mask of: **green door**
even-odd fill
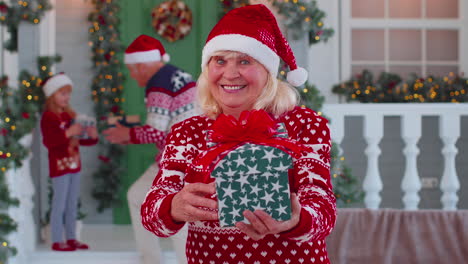
[[[122,44],[126,47],[140,34],[144,34],[155,37],[161,41],[171,58],[170,63],[177,66],[190,73],[196,79],[200,73],[201,53],[204,43],[209,32],[214,25],[218,20],[221,7],[218,0],[183,0],[189,7],[192,11],[193,21],[193,25],[191,31],[185,38],[171,43],[165,40],[153,30],[151,23],[151,13],[152,9],[164,1],[160,0],[122,0],[120,3],[121,10],[119,16],[121,20],[120,29],[120,35]],[[153,144],[147,144],[145,145],[134,145],[128,146],[122,164],[126,167],[127,173],[121,178],[122,186],[119,196],[123,202],[120,207],[114,207],[114,224],[130,224],[130,219],[126,195],[128,189],[135,180],[138,179],[154,160],[157,150]],[[124,84],[124,97],[126,100],[123,107],[127,115],[140,115],[142,122],[146,117],[146,111],[144,105],[144,88],[138,87],[135,81],[131,79],[126,68],[122,70],[126,77]]]

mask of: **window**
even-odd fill
[[[450,72],[459,73],[467,69],[468,53],[461,47],[468,47],[467,29],[462,27],[463,23],[467,23],[467,19],[460,15],[468,6],[467,0],[342,0],[342,19],[341,23],[342,35],[342,50],[341,79],[347,79],[353,74],[360,73],[364,69],[368,69],[377,74],[384,71],[400,74],[404,78],[413,73],[423,76],[431,75],[441,76],[449,74]]]

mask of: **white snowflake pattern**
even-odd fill
[[[180,90],[183,87],[188,83],[192,81],[192,76],[189,74],[185,72],[178,70],[174,72],[174,73],[171,77],[171,83],[175,90],[176,91]]]

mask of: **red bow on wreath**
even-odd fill
[[[286,152],[296,156],[300,154],[302,150],[308,149],[304,146],[296,143],[289,139],[278,137],[277,124],[264,110],[243,111],[238,121],[233,116],[229,116],[222,114],[218,117],[212,126],[211,141],[219,143],[207,151],[205,155],[200,158],[200,164],[204,166],[209,166],[219,156],[219,161],[228,153],[224,153],[235,148],[239,145],[249,143],[276,147]],[[223,152],[224,155],[220,156]]]

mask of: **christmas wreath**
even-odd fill
[[[191,30],[192,26],[192,12],[188,6],[182,1],[176,0],[171,0],[162,3],[154,8],[151,13],[152,17],[152,25],[155,31],[162,36],[162,37],[170,42],[173,42],[183,38],[188,35]]]

